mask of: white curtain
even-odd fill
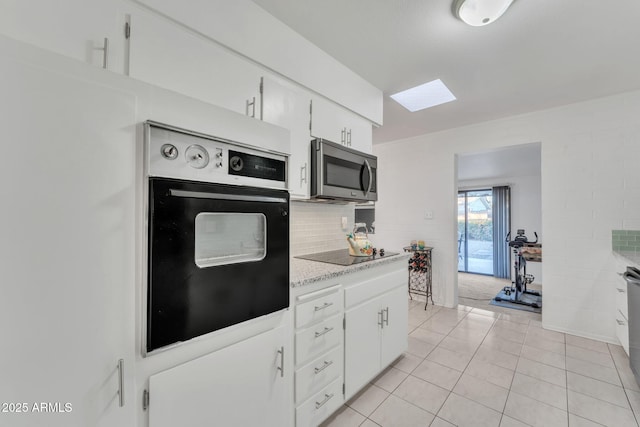
[[[494,276],[500,278],[510,278],[510,259],[509,248],[505,238],[510,229],[510,187],[506,186],[492,187],[492,202],[493,242],[493,266]]]

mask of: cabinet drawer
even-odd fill
[[[305,326],[330,317],[342,310],[342,294],[340,286],[335,286],[330,288],[307,294],[298,297],[295,313],[295,327],[300,328]]]
[[[627,355],[629,355],[629,331],[627,318],[623,316],[619,309],[616,313],[616,334],[619,340]]]
[[[342,390],[342,382],[340,377],[319,392],[315,394],[296,409],[296,427],[313,427],[317,426],[342,405],[343,401]]]
[[[391,290],[403,284],[406,288],[407,276],[406,266],[404,268],[384,274],[380,276],[367,280],[345,288],[345,308],[352,307],[380,294]]]
[[[296,403],[300,403],[314,393],[318,391],[333,380],[341,376],[343,369],[343,346],[338,346],[305,366],[297,370],[295,374],[295,399]]]
[[[309,360],[337,345],[341,344],[343,340],[342,318],[341,314],[336,316],[296,333],[295,341],[296,355],[295,354],[296,365]]]
[[[617,309],[621,312],[624,317],[628,319],[628,310],[627,295],[627,291],[626,284],[618,284],[616,287],[616,305]]]

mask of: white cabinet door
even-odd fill
[[[0,384],[0,402],[29,402],[29,413],[0,415],[2,425],[21,426],[135,426],[134,364],[135,360],[135,249],[136,175],[135,96],[92,78],[104,74],[69,66],[68,59],[30,50],[3,38],[0,45],[4,57],[0,63],[0,91],[3,101],[0,111],[0,125],[4,139],[0,175],[3,185],[0,196],[5,202],[0,212],[0,269],[3,283],[0,301],[0,324],[4,325],[2,339],[4,351],[0,352],[0,365],[4,367]],[[60,403],[63,410],[68,402],[70,413],[35,412],[32,405],[38,402]],[[119,406],[119,378],[117,366],[119,358],[124,360],[124,407]]]
[[[8,36],[75,59],[100,67],[104,67],[104,39],[108,38],[107,64],[109,69],[121,73],[124,57],[124,16],[119,13],[119,2],[115,0],[104,1],[98,0],[66,0],[62,2],[55,2],[47,0],[32,0],[26,1],[0,0],[0,32]]]
[[[293,197],[309,199],[309,190],[310,170],[309,159],[310,141],[309,124],[310,114],[309,109],[311,97],[300,91],[280,83],[269,77],[264,77],[262,93],[262,117],[264,121],[275,124],[290,130],[291,140],[291,155],[289,163],[289,189]]]
[[[349,398],[376,375],[380,370],[380,326],[382,319],[381,299],[378,297],[346,311],[345,316],[346,323],[345,332],[345,397]]]
[[[407,290],[406,284],[402,284],[399,287],[383,296],[384,324],[382,330],[381,353],[381,366],[384,368],[392,362],[406,350],[408,346],[407,334],[408,326],[408,313]]]
[[[260,119],[260,79],[263,71],[253,64],[202,35],[154,13],[132,5],[129,10],[131,26],[129,75],[140,80],[254,117]]]
[[[365,119],[331,102],[317,96],[312,99],[311,118],[311,136],[328,140],[362,152],[371,153],[372,149],[372,124]]]
[[[362,117],[352,114],[348,123],[349,130],[347,136],[350,143],[349,147],[359,151],[371,154],[372,152],[372,123]]]
[[[282,372],[279,368],[282,362],[279,350],[284,349],[284,357],[290,357],[289,341],[285,336],[285,326],[274,329],[150,377],[149,382],[150,403],[149,410],[149,427],[169,427],[182,426],[186,427],[233,426],[288,426],[290,418],[290,404],[286,386],[292,377],[292,372]]]

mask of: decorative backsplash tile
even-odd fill
[[[612,246],[613,250],[618,251],[640,252],[640,230],[612,230]]]
[[[335,204],[300,202],[292,201],[290,208],[290,226],[291,234],[290,239],[291,243],[290,254],[293,256],[347,248],[346,234],[352,230],[354,222],[354,204]],[[347,216],[347,230],[342,229],[341,218]]]

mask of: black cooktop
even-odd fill
[[[295,258],[321,262],[345,266],[347,266],[361,263],[390,257],[399,253],[385,251],[384,257],[378,254],[373,256],[365,257],[358,257],[349,255],[348,249],[339,249],[341,250],[336,250],[325,252],[296,256]]]

